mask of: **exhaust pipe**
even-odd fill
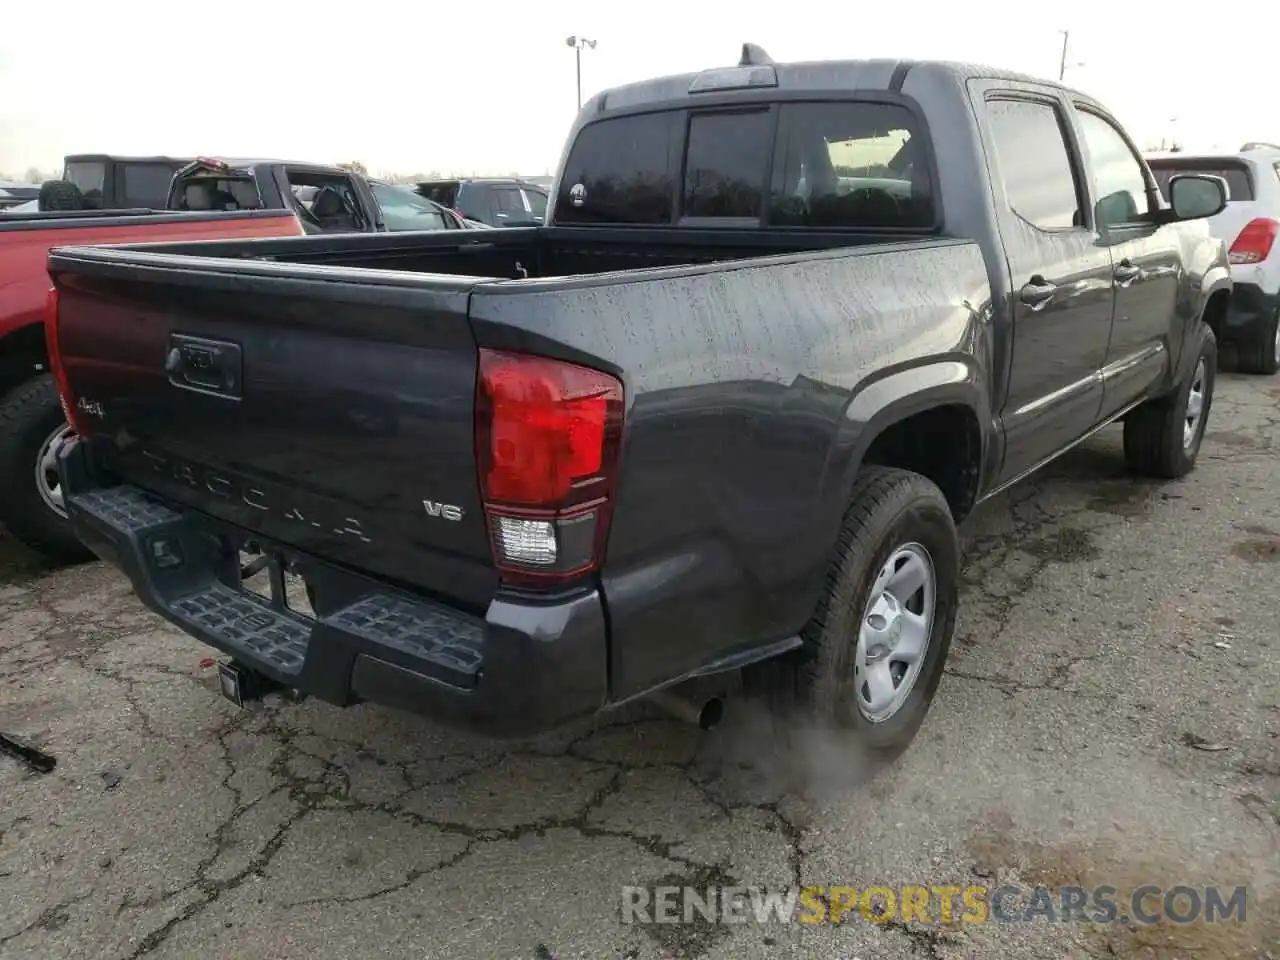
[[[723,715],[723,703],[721,699],[713,697],[704,701],[691,701],[668,689],[653,692],[647,699],[677,719],[693,724],[706,731],[718,725]]]

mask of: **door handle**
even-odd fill
[[[1058,289],[1056,285],[1039,276],[1035,276],[1021,288],[1019,295],[1021,302],[1035,310],[1041,309],[1049,303],[1056,294]]]
[[[1134,281],[1142,278],[1145,272],[1140,268],[1134,265],[1127,259],[1122,261],[1115,267],[1114,276],[1117,282],[1122,286],[1127,286]]]

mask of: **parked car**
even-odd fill
[[[22,213],[37,212],[39,208],[38,200],[34,199],[30,199],[21,201],[15,204],[0,209],[0,216],[17,213]]]
[[[1194,468],[1214,393],[1215,337],[1232,290],[1225,246],[1194,222],[1222,211],[1226,191],[1217,177],[1177,176],[1165,203],[1132,140],[1099,102],[1074,90],[1004,71],[934,62],[858,61],[779,66],[748,44],[739,65],[602,92],[583,108],[567,141],[546,226],[469,235],[440,233],[54,250],[49,261],[57,292],[46,320],[60,385],[79,432],[59,459],[70,512],[84,541],[125,571],[148,607],[225,654],[222,691],[240,702],[273,682],[340,704],[372,700],[515,736],[647,696],[707,726],[736,682],[888,759],[911,742],[935,694],[954,629],[961,569],[956,526],[973,508],[1110,423],[1123,420],[1125,461],[1134,473],[1170,479]],[[297,575],[309,601],[284,590]],[[245,586],[263,569],[265,595]]]
[[[58,445],[70,432],[50,369],[42,317],[51,282],[46,268],[49,249],[62,245],[296,235],[302,231],[296,216],[286,212],[176,214],[159,212],[151,214],[104,210],[0,215],[0,364],[0,524],[29,547],[55,560],[72,561],[91,556],[69,526],[54,458]]]
[[[1246,372],[1269,375],[1280,369],[1280,244],[1275,243],[1280,229],[1280,146],[1251,142],[1236,154],[1166,154],[1148,156],[1148,162],[1166,199],[1171,178],[1188,172],[1220,176],[1228,183],[1229,193],[1226,209],[1208,220],[1210,233],[1228,243],[1234,287],[1230,308],[1221,327],[1215,331],[1220,341],[1236,344],[1241,368]]]
[[[486,179],[456,179],[419,182],[416,187],[421,195],[457,211],[466,218],[494,227],[525,226],[542,223],[546,213],[548,192],[535,184],[513,179],[490,178]]]
[[[385,229],[391,231],[444,230],[485,228],[483,224],[468,220],[458,213],[434,201],[421,196],[411,189],[377,180],[369,180],[370,188],[378,204]]]
[[[8,182],[0,182],[0,214],[34,202],[39,192],[39,185]]]
[[[209,158],[200,158],[175,174],[165,206],[179,210],[224,210],[287,209],[297,214],[306,233],[323,234],[470,228],[460,215],[399,188],[339,167],[291,161]]]
[[[165,156],[122,156],[107,154],[77,154],[65,156],[62,179],[44,183],[41,192],[44,210],[97,210],[164,209],[170,182],[175,172],[191,160]]]

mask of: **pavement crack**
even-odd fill
[[[943,952],[946,947],[954,945],[961,940],[958,936],[944,927],[931,925],[914,926],[896,918],[881,922],[882,928],[901,934],[909,941],[914,952],[930,960],[947,960]]]
[[[404,890],[423,878],[456,865],[471,855],[475,847],[482,841],[472,840],[463,849],[430,868],[410,870],[403,881],[364,894],[348,897],[341,896],[308,898],[280,904],[286,909],[317,905],[344,905],[367,902]]]
[[[802,886],[802,876],[805,855],[803,849],[805,834],[804,829],[783,813],[777,801],[759,804],[757,808],[770,814],[775,820],[779,829],[788,844],[787,858],[793,884],[796,888]]]
[[[44,909],[36,919],[26,926],[10,934],[0,937],[0,947],[26,934],[37,930],[52,931],[60,929],[70,920],[69,911],[71,907],[88,899],[93,895],[91,890],[67,899]]]

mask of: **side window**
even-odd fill
[[[554,217],[557,223],[650,225],[671,223],[674,186],[671,157],[675,128],[673,115],[668,113],[650,113],[604,120],[584,126],[578,134],[567,159],[556,200]]]
[[[542,221],[545,217],[548,198],[546,194],[538,190],[529,187],[525,187],[524,192],[535,219]]]
[[[124,163],[123,168],[123,194],[121,201],[125,207],[140,207],[163,208],[168,194],[173,171],[169,166],[160,164]]]
[[[429,201],[403,188],[374,182],[370,187],[380,207],[384,223],[388,231],[417,231],[446,229],[448,225],[440,211]]]
[[[1042,230],[1067,229],[1083,225],[1078,189],[1058,110],[1051,104],[1027,100],[995,99],[987,102],[986,111],[1005,192],[1010,206],[1020,218]]]
[[[66,164],[63,174],[63,178],[73,183],[83,194],[90,208],[101,208],[106,182],[106,167],[104,163],[96,162],[74,162]]]
[[[1280,162],[1277,162],[1274,166],[1274,170],[1276,175],[1277,181],[1280,181]]]
[[[522,221],[527,219],[528,215],[525,210],[523,197],[520,190],[514,187],[493,187],[492,192],[492,203],[495,214],[505,220],[513,220]]]
[[[772,121],[768,111],[759,110],[747,113],[740,112],[709,114],[695,114],[690,117],[684,176],[682,216],[689,217],[758,219],[761,213],[766,169],[771,149],[770,137]]]
[[[319,225],[327,231],[357,232],[364,228],[362,207],[349,177],[292,169],[285,172],[290,187],[302,202],[302,192],[299,188],[315,188],[304,208]]]
[[[856,102],[800,103],[782,105],[772,179],[769,225],[826,228],[918,228],[932,226],[936,217],[925,140],[909,110],[894,104]]]
[[[1086,110],[1077,110],[1098,191],[1096,213],[1099,226],[1111,226],[1140,222],[1149,211],[1146,183],[1141,164],[1123,137],[1110,122]]]

